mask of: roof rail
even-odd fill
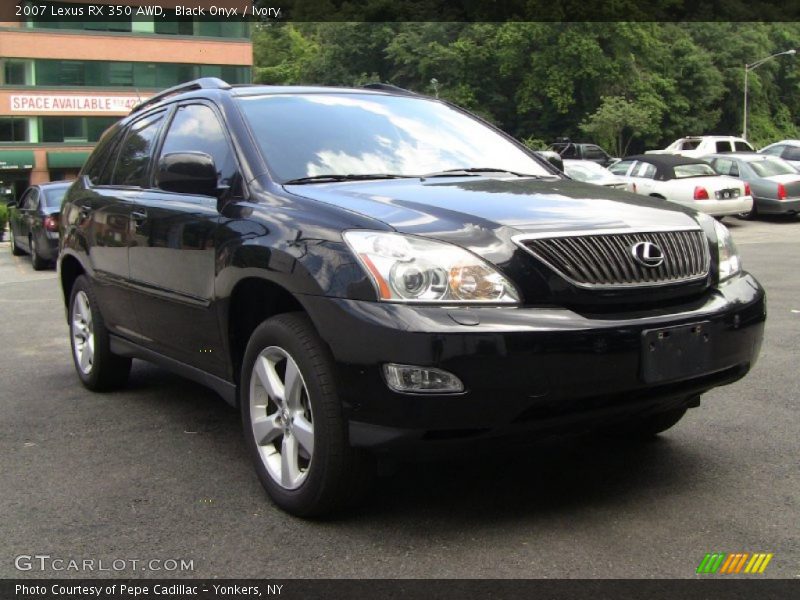
[[[409,95],[418,95],[414,92],[391,84],[378,82],[371,83],[365,84],[361,88],[375,90],[392,92],[400,94]]]
[[[170,96],[194,90],[205,89],[230,89],[231,87],[227,82],[215,77],[206,77],[197,79],[168,88],[140,103],[131,110],[132,114],[161,101]]]

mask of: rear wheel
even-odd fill
[[[13,228],[9,227],[10,235],[10,245],[11,251],[14,256],[20,256],[24,254],[24,253],[17,245],[13,230]]]
[[[751,211],[737,214],[737,218],[748,220],[752,220],[756,218],[758,214],[757,209],[754,202]]]
[[[113,354],[110,350],[109,335],[87,277],[82,275],[76,279],[71,292],[69,308],[70,337],[74,363],[76,371],[84,386],[93,391],[106,391],[123,386],[127,381],[131,366],[131,359]]]
[[[649,439],[672,427],[680,421],[686,413],[687,409],[682,407],[644,417],[634,418],[615,425],[607,429],[606,432],[614,436],[635,439]]]
[[[261,483],[274,502],[284,510],[298,516],[317,516],[343,508],[357,498],[366,487],[374,470],[368,455],[349,446],[346,420],[334,385],[333,362],[328,350],[305,315],[296,312],[270,318],[255,329],[248,344],[243,363],[240,391],[240,400],[245,438]]]
[[[49,263],[40,256],[38,247],[38,243],[35,236],[31,236],[30,241],[30,245],[31,251],[30,253],[33,269],[38,271],[46,268]]]

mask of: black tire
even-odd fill
[[[122,387],[127,383],[132,361],[130,358],[118,356],[111,352],[108,331],[104,323],[100,309],[95,297],[89,280],[84,274],[75,279],[70,295],[69,312],[70,340],[73,360],[78,376],[85,387],[93,391],[101,392],[108,391]],[[76,300],[81,293],[85,294],[91,314],[92,333],[94,338],[94,348],[92,360],[87,372],[81,368],[76,349],[77,340],[73,331],[76,306]]]
[[[31,251],[30,253],[32,266],[34,270],[38,271],[43,270],[49,266],[49,262],[44,259],[39,255],[38,250],[38,245],[36,242],[36,238],[32,236],[30,239],[30,245]]]
[[[687,411],[687,408],[677,408],[643,417],[636,418],[616,424],[606,430],[606,433],[616,437],[621,437],[633,439],[650,439],[671,428],[681,420]]]
[[[287,313],[270,318],[256,328],[250,338],[243,361],[239,396],[245,440],[261,483],[274,503],[287,512],[300,517],[322,516],[350,506],[366,491],[375,472],[373,456],[349,446],[346,421],[335,385],[332,356],[307,316],[302,313]],[[250,413],[260,417],[251,406],[251,380],[256,359],[270,347],[283,351],[294,361],[305,385],[302,397],[310,406],[313,424],[313,454],[305,468],[302,483],[293,489],[283,486],[269,472],[261,453],[272,444],[276,450],[286,436],[282,434],[272,442],[258,447]]]
[[[24,251],[19,248],[16,243],[15,237],[12,228],[9,228],[10,238],[10,246],[12,255],[16,256],[20,256],[24,254]]]
[[[737,218],[747,220],[754,220],[758,215],[757,207],[754,201],[752,209],[749,212],[736,214]]]

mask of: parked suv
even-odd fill
[[[696,158],[715,153],[740,152],[755,152],[755,148],[742,138],[731,136],[690,136],[678,139],[663,150],[649,150],[645,154],[679,154],[688,157]]]
[[[544,160],[489,124],[443,101],[380,85],[366,89],[248,86],[233,88],[216,79],[203,79],[167,91],[142,104],[105,134],[64,199],[59,274],[67,309],[73,358],[79,378],[90,390],[105,390],[125,384],[133,357],[155,362],[212,388],[241,412],[246,441],[261,482],[276,504],[297,515],[322,514],[343,505],[368,482],[376,455],[472,447],[504,438],[603,428],[635,435],[652,435],[675,424],[706,390],[741,379],[757,359],[765,320],[765,296],[759,283],[744,270],[726,227],[687,208],[567,179]]]
[[[607,168],[621,159],[610,156],[603,148],[595,144],[589,143],[576,143],[571,141],[567,138],[559,138],[559,140],[549,145],[547,150],[558,153],[562,159],[566,159],[585,160],[595,162]]]

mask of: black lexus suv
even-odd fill
[[[296,515],[318,515],[346,505],[370,477],[376,456],[475,446],[501,438],[518,439],[601,428],[638,436],[655,434],[675,424],[704,391],[742,378],[758,357],[766,314],[764,290],[743,269],[727,228],[713,219],[675,204],[569,180],[546,161],[489,124],[445,102],[382,84],[360,88],[230,86],[217,79],[202,79],[168,90],[144,102],[105,134],[65,198],[61,220],[59,265],[75,367],[86,388],[100,391],[124,385],[134,358],[152,361],[208,386],[241,411],[245,436],[261,482],[276,504]]]

